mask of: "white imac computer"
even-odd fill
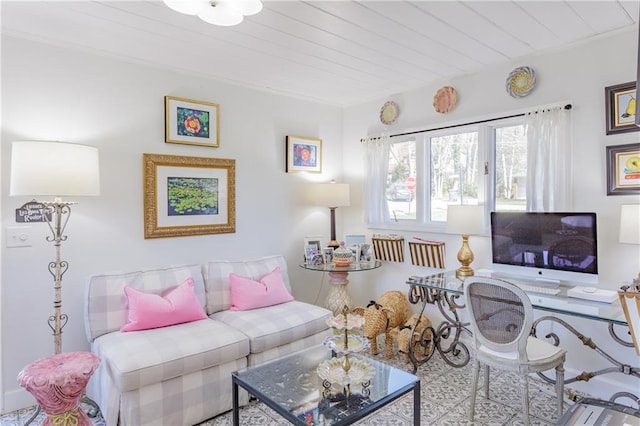
[[[543,283],[565,283],[574,286],[598,284],[598,270],[596,214],[571,212],[561,213],[491,212],[491,223],[492,268],[495,272],[517,276]]]

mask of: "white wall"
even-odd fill
[[[606,136],[605,130],[604,87],[635,80],[637,43],[637,32],[629,31],[579,45],[571,49],[521,59],[505,66],[489,69],[481,73],[444,80],[432,86],[410,92],[391,95],[387,98],[344,109],[344,164],[346,180],[354,187],[362,188],[364,177],[364,149],[360,141],[361,137],[378,135],[384,131],[392,134],[507,115],[533,109],[538,106],[568,102],[573,104],[574,144],[572,152],[574,210],[597,212],[599,266],[601,286],[617,290],[623,281],[629,281],[640,272],[640,247],[618,244],[619,209],[621,204],[640,203],[639,196],[606,196],[605,146],[640,142],[640,132]],[[405,289],[405,279],[412,274],[425,274],[425,270],[410,266],[410,257],[405,253],[405,264],[386,263],[380,270],[352,277],[351,290],[357,303],[363,303],[390,289]],[[595,338],[596,344],[624,362],[638,367],[638,360],[633,349],[617,346],[608,336],[606,323],[574,319],[570,321],[580,326],[582,332]],[[613,366],[587,351],[575,337],[564,335],[560,343],[569,348],[568,374]],[[528,97],[517,99],[510,97],[505,90],[505,78],[514,67],[527,65],[533,68],[537,76],[537,86]],[[618,373],[593,379],[583,389],[606,398],[623,388],[638,392],[639,381]],[[460,246],[460,236],[417,231],[413,232],[396,232],[409,240],[415,236],[446,241],[446,266],[451,269],[457,268],[456,253]],[[433,94],[444,85],[454,86],[458,93],[458,105],[446,115],[435,112],[432,106]],[[363,199],[354,199],[345,219],[344,228],[354,233],[370,234],[386,231],[367,229],[363,223]],[[487,267],[491,262],[489,237],[471,237],[470,243],[476,256],[472,267]],[[383,126],[378,119],[380,108],[386,100],[395,100],[399,105],[401,112],[396,123],[390,126]],[[429,307],[432,316],[440,316],[433,307]]]
[[[86,277],[96,274],[161,267],[219,259],[245,259],[271,254],[284,254],[288,258],[295,296],[302,300],[314,302],[323,275],[303,270],[296,265],[302,260],[303,236],[320,235],[329,241],[329,209],[303,205],[300,193],[309,181],[341,180],[342,160],[342,109],[312,103],[86,53],[3,36],[2,55],[2,229],[15,225],[15,209],[31,199],[27,197],[8,197],[11,140],[60,140],[97,146],[100,150],[102,193],[100,197],[84,197],[73,209],[62,248],[62,258],[71,264],[63,279],[63,311],[70,319],[63,333],[63,351],[85,350],[89,347],[84,335],[83,294]],[[145,240],[143,236],[142,153],[155,153],[236,159],[236,233],[229,234]],[[5,412],[32,404],[32,399],[16,382],[17,373],[30,362],[53,353],[53,339],[46,321],[53,312],[53,281],[47,270],[47,263],[55,259],[54,245],[45,241],[47,226],[43,222],[30,225],[32,247],[6,248],[3,240],[1,293],[2,307],[2,383]],[[208,101],[220,104],[221,143],[219,149],[164,143],[164,95]],[[285,174],[285,138],[288,134],[323,138],[323,172],[319,174]]]

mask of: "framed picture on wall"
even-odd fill
[[[607,195],[628,195],[640,193],[640,143],[611,146],[606,147],[607,185]]]
[[[639,131],[640,127],[635,125],[636,115],[636,81],[610,86],[605,88],[606,122],[606,135],[621,133]]]
[[[235,233],[235,160],[198,157],[177,156],[145,153],[143,157],[144,209],[144,239],[227,233]]]
[[[176,97],[165,96],[165,139],[166,143],[171,143],[206,146],[213,147],[219,147],[219,105],[215,103],[206,102]]]
[[[294,136],[288,135],[286,138],[286,173],[297,172],[305,172],[320,173],[322,170],[322,140],[317,138]]]

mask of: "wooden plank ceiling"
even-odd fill
[[[196,17],[176,13],[158,0],[136,1],[4,1],[0,3],[2,34],[82,49],[158,66],[181,70],[233,83],[334,105],[349,105],[386,97],[392,94],[428,85],[436,79],[471,73],[534,53],[560,49],[613,31],[636,30],[640,7],[638,1],[389,1],[361,0],[323,1],[265,0],[263,10],[234,27],[220,27],[205,23]]]

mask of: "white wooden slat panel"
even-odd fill
[[[532,1],[489,2],[485,0],[456,1],[364,0],[319,1],[313,0],[266,0],[263,11],[235,27],[219,27],[173,11],[158,0],[98,0],[94,1],[12,1],[2,3],[2,33],[177,70],[256,88],[266,89],[289,95],[332,104],[346,105],[387,97],[391,94],[429,85],[435,80],[475,71],[477,67],[497,64],[547,48],[556,48],[613,30],[632,29],[636,32],[640,4],[637,0],[557,1]]]
[[[284,44],[288,47],[308,52],[312,52],[329,60],[338,62],[378,77],[384,76],[388,78],[390,73],[397,75],[399,79],[409,78],[416,81],[425,77],[425,70],[416,69],[398,61],[392,61],[375,51],[339,37],[333,34],[270,11],[263,11],[268,19],[247,27],[246,31],[250,31],[255,37],[266,37]]]
[[[313,3],[314,7],[310,7],[297,2],[278,2],[268,7],[288,16],[294,15],[295,19],[313,26],[319,26],[345,40],[350,40],[366,48],[373,49],[381,55],[389,57],[389,59],[406,63],[411,66],[420,68],[425,72],[430,72],[443,76],[457,71],[432,59],[416,53],[413,49],[396,43],[388,39],[385,33],[379,30],[371,29],[354,24],[342,18],[323,11],[320,7],[327,7],[331,5],[338,5],[345,8],[351,6],[352,2],[323,2]],[[345,12],[341,10],[341,14]]]
[[[506,57],[488,46],[482,44],[460,31],[455,23],[446,23],[436,18],[428,13],[428,3],[424,8],[420,8],[413,4],[406,2],[394,2],[377,1],[365,3],[367,7],[393,20],[397,23],[406,26],[432,40],[443,45],[447,48],[466,56],[482,64],[489,64],[507,59]]]
[[[625,9],[628,15],[629,15],[637,24],[640,17],[640,1],[635,0],[633,1],[622,1],[620,2],[621,6]]]
[[[533,50],[544,49],[557,45],[559,40],[551,31],[529,15],[517,4],[511,1],[507,2],[492,2],[483,1],[475,2],[471,1],[464,4],[472,9],[489,21],[494,23],[498,27],[507,32],[513,37],[531,46]]]
[[[491,22],[478,15],[474,10],[459,2],[451,2],[444,1],[440,2],[415,2],[416,6],[426,10],[431,14],[435,16],[442,21],[454,23],[463,33],[483,44],[489,46],[509,58],[519,57],[533,52],[532,48],[522,41],[515,38]]]
[[[46,6],[31,14],[28,19],[36,36],[46,39],[46,34],[38,33],[37,29],[51,26],[46,24],[54,17],[61,24],[55,29],[59,38],[69,45],[86,48],[90,47],[109,54],[127,50],[127,59],[147,62],[187,72],[205,75],[223,80],[261,88],[270,87],[274,90],[282,91],[293,94],[306,92],[308,97],[318,99],[356,92],[359,85],[335,75],[328,76],[315,68],[295,64],[287,66],[280,61],[258,52],[249,51],[218,43],[216,50],[224,59],[207,63],[195,60],[184,61],[180,58],[200,58],[206,55],[207,50],[193,44],[169,37],[165,38],[162,48],[158,48],[157,39],[142,31],[132,32],[119,31],[116,25],[105,25],[105,21],[84,14],[81,21],[75,16],[82,13],[74,10],[66,9],[63,14],[59,4],[54,7]],[[82,22],[83,26],[77,26],[77,22]],[[211,39],[212,44],[218,42]]]
[[[319,7],[323,10],[350,22],[357,26],[373,33],[383,35],[385,39],[398,45],[408,47],[413,50],[415,55],[420,55],[432,61],[447,65],[455,72],[472,69],[478,66],[479,62],[468,56],[447,47],[444,43],[430,39],[407,25],[406,20],[412,11],[415,16],[415,10],[409,11],[400,7],[402,3],[374,2],[366,1],[355,3],[346,3],[328,2],[322,3]],[[389,5],[394,6],[390,14],[382,13],[376,11],[375,5]]]
[[[520,7],[550,30],[554,34],[563,42],[572,42],[587,37],[591,36],[592,29],[571,9],[567,3],[558,1],[556,2],[522,2],[518,3]]]
[[[378,75],[395,76],[400,80],[409,79],[409,83],[420,81],[438,76],[434,73],[430,73],[421,68],[414,67],[404,61],[394,60],[369,47],[355,41],[349,40],[334,34],[330,31],[318,27],[318,23],[314,22],[310,24],[266,8],[260,14],[260,20],[255,23],[285,34],[304,42],[309,43],[351,58],[358,62],[357,67],[366,67],[370,72],[374,72]],[[264,36],[270,36],[266,32]]]
[[[619,3],[612,1],[576,1],[567,3],[598,35],[602,33],[633,24],[633,20]]]
[[[277,57],[286,62],[294,62],[322,69],[329,73],[333,73],[354,79],[358,84],[367,83],[381,83],[385,73],[377,74],[369,71],[378,69],[360,61],[354,62],[352,57],[327,49],[322,46],[309,43],[303,44],[300,38],[293,36],[288,36],[283,31],[270,28],[256,22],[249,16],[240,26],[228,28],[218,27],[204,23],[196,17],[186,17],[190,25],[181,27],[186,31],[191,42],[195,26],[203,30],[203,36],[215,34],[216,38],[227,42],[240,48],[244,48]],[[118,3],[118,8],[122,4],[130,13],[143,14],[139,2],[137,9],[134,2]],[[160,15],[148,16],[153,19],[164,20]]]

